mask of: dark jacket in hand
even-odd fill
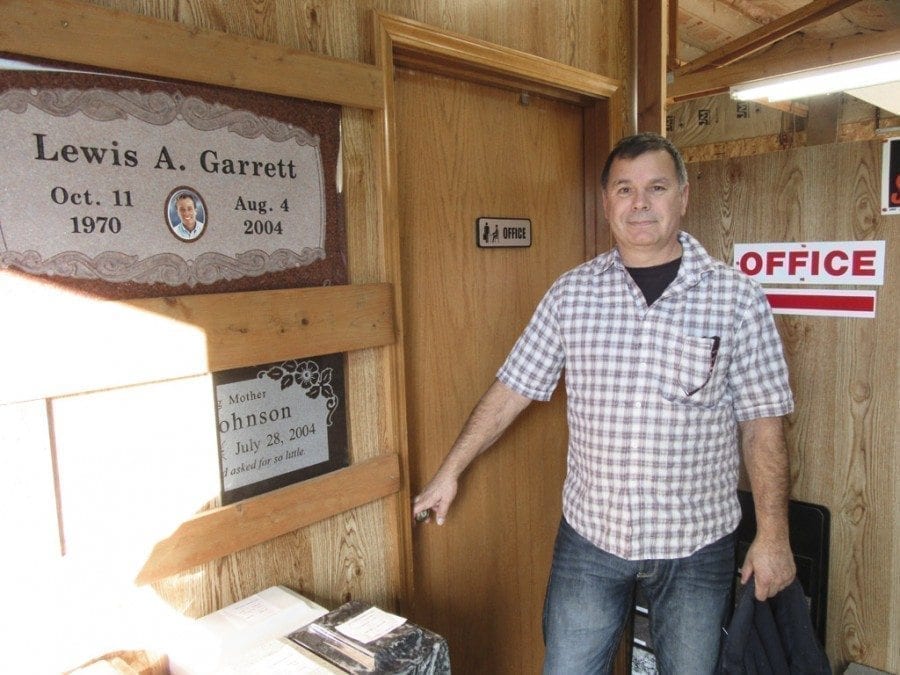
[[[769,600],[762,602],[756,600],[753,578],[745,587],[735,610],[723,644],[718,671],[719,675],[831,675],[832,671],[827,658],[815,634],[810,615],[810,609],[799,581],[795,579],[788,587]]]

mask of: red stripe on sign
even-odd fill
[[[835,310],[857,312],[873,312],[875,308],[875,296],[829,295],[812,295],[767,293],[766,296],[772,308],[777,309]]]

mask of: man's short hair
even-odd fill
[[[672,157],[675,165],[677,178],[680,186],[684,187],[688,181],[687,170],[682,155],[671,141],[656,133],[640,133],[621,139],[609,154],[601,174],[600,184],[604,190],[607,186],[611,165],[616,158],[633,159],[648,152],[665,151]]]
[[[176,195],[175,200],[176,203],[183,199],[190,199],[195,207],[197,206],[197,201],[193,194],[188,192],[183,192]]]

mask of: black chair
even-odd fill
[[[830,539],[830,512],[826,507],[800,501],[790,500],[788,515],[790,540],[797,568],[797,576],[810,604],[810,612],[814,629],[819,640],[824,646],[827,616],[828,576]],[[756,533],[756,516],[751,493],[741,490],[738,494],[742,510],[742,519],[736,532],[736,561],[738,570]]]

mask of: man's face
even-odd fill
[[[196,225],[196,210],[192,199],[188,198],[181,198],[177,200],[177,209],[181,222],[187,230],[192,231]]]
[[[603,193],[604,211],[625,263],[630,266],[653,266],[673,260],[680,255],[680,245],[677,239],[677,233],[688,202],[688,185],[679,186],[674,160],[665,150],[646,152],[634,158],[616,158],[611,165],[607,185]]]

